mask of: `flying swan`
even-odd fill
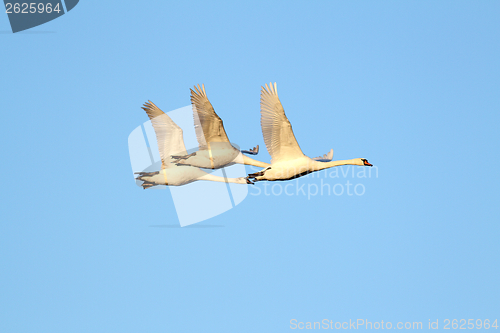
[[[198,151],[188,155],[174,155],[175,161],[178,165],[189,165],[209,169],[217,169],[237,163],[242,164],[251,165],[264,168],[270,166],[270,164],[255,160],[245,155],[241,155],[239,150],[232,146],[225,131],[222,120],[216,113],[206,94],[204,85],[201,86],[194,86],[195,90],[191,89],[191,100],[196,134],[199,145]],[[251,150],[243,150],[240,152],[256,155],[258,152],[258,146]]]
[[[241,184],[247,184],[252,183],[244,177],[236,178],[226,178],[212,175],[196,167],[190,166],[177,166],[171,155],[177,154],[186,155],[187,153],[183,139],[183,132],[181,128],[171,120],[171,118],[149,100],[143,107],[150,119],[154,129],[156,136],[162,164],[161,170],[154,172],[137,172],[138,175],[137,180],[143,181],[142,187],[145,189],[154,186],[158,185],[181,186],[199,180],[204,180],[220,182],[227,182]]]
[[[310,173],[328,168],[345,165],[373,166],[365,158],[359,158],[347,160],[331,161],[333,154],[333,149],[325,156],[312,159],[304,155],[299,146],[293,133],[291,125],[285,114],[281,103],[278,97],[276,83],[274,83],[274,88],[271,83],[261,88],[261,124],[264,140],[268,151],[272,158],[270,166],[258,172],[248,175],[247,179],[254,181],[276,181],[287,180],[297,178]]]

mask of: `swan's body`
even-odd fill
[[[234,183],[241,184],[250,184],[244,177],[236,178],[226,178],[212,175],[198,168],[189,166],[183,166],[177,167],[169,168],[154,172],[141,172],[137,178],[139,180],[144,182],[142,185],[144,189],[149,187],[158,185],[179,186],[185,185],[200,180]]]
[[[265,143],[268,151],[272,158],[270,166],[256,173],[250,174],[247,178],[257,181],[274,181],[294,179],[307,174],[324,169],[342,165],[348,165],[373,166],[365,159],[359,158],[350,160],[330,161],[333,156],[333,149],[326,155],[313,159],[304,155],[299,146],[295,137],[290,123],[284,112],[282,105],[278,97],[276,84],[268,86],[266,83],[266,88],[262,87],[261,94],[261,125]]]
[[[217,115],[206,94],[203,84],[201,88],[198,84],[195,90],[191,89],[191,101],[193,109],[196,136],[199,144],[199,150],[193,154],[182,156],[174,156],[178,159],[175,162],[179,165],[187,165],[210,169],[217,169],[237,163],[242,164],[252,165],[260,167],[268,167],[270,164],[258,161],[241,154],[241,152],[256,155],[258,152],[258,146],[252,150],[239,152],[240,150],[231,145],[224,128],[221,118]]]
[[[283,161],[272,163],[271,166],[259,172],[249,175],[249,177],[256,181],[265,180],[271,181],[288,180],[300,177],[310,173],[328,168],[344,165],[358,165],[362,166],[368,164],[364,164],[364,159],[359,158],[357,159],[333,161],[331,162],[319,162],[304,155],[304,156],[293,160]]]
[[[156,134],[162,165],[161,170],[154,172],[138,172],[139,175],[137,179],[143,181],[142,185],[144,189],[158,185],[181,186],[199,180],[206,180],[220,182],[226,182],[242,184],[247,184],[250,182],[243,177],[237,178],[225,178],[212,175],[196,167],[190,166],[177,166],[172,156],[176,154],[185,155],[187,154],[183,139],[183,133],[181,128],[171,120],[171,118],[167,115],[154,104],[150,101],[143,106],[150,119]]]

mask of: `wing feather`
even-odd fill
[[[291,160],[304,156],[297,142],[293,132],[292,127],[285,113],[281,103],[278,97],[276,84],[275,82],[274,87],[271,83],[261,88],[261,126],[266,146],[268,151],[272,158],[272,163],[280,161]]]
[[[312,159],[314,160],[322,162],[328,162],[332,160],[333,158],[333,149],[332,149],[327,153],[329,154],[324,154],[323,156],[319,156]]]
[[[162,168],[164,169],[171,166],[171,155],[185,155],[187,154],[183,139],[183,130],[166,114],[153,103],[149,101],[141,108],[145,110],[150,119],[156,135],[160,155],[162,162]]]
[[[222,120],[216,113],[206,94],[204,84],[201,88],[199,85],[194,87],[195,90],[191,89],[191,101],[193,110],[193,114],[195,126],[195,130],[200,149],[206,149],[209,142],[230,142],[225,131]]]

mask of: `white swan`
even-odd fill
[[[327,162],[323,162],[319,160],[330,160],[333,156],[333,149],[325,156],[314,160],[304,155],[299,146],[293,133],[291,125],[285,114],[281,103],[278,97],[276,84],[275,82],[274,86],[270,83],[261,89],[261,125],[265,143],[268,151],[272,158],[271,162],[271,166],[264,169],[259,172],[248,175],[248,179],[255,181],[261,181],[265,180],[269,181],[286,180],[297,178],[315,171],[342,165],[349,165],[372,166],[366,159],[360,158]]]
[[[182,155],[175,156],[177,165],[189,165],[209,169],[215,169],[231,165],[237,163],[257,166],[264,168],[270,166],[270,164],[258,161],[244,155],[241,155],[239,150],[232,146],[225,131],[221,118],[217,115],[206,94],[204,85],[201,86],[194,86],[195,90],[191,89],[191,101],[193,109],[196,136],[199,144],[199,151],[188,155],[180,156]],[[256,155],[258,152],[258,146],[252,150],[240,152]]]
[[[235,178],[227,178],[215,176],[203,171],[197,167],[189,166],[177,166],[170,155],[179,154],[185,155],[187,154],[183,139],[183,132],[181,128],[171,120],[172,119],[149,100],[143,107],[150,119],[155,131],[162,164],[161,170],[154,172],[136,172],[140,175],[135,179],[143,181],[142,187],[145,189],[157,185],[181,186],[199,180],[204,180],[220,182],[227,182],[241,184],[249,184],[250,182],[245,177]]]

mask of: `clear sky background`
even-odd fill
[[[426,331],[429,320],[462,319],[500,319],[499,172],[500,42],[499,1],[417,1],[227,2],[113,1],[81,1],[69,14],[25,32],[12,35],[6,14],[0,14],[2,141],[2,187],[0,235],[0,332],[288,332],[291,320],[343,322],[360,318],[375,322],[423,322]],[[150,99],[166,112],[189,104],[189,87],[204,82],[210,100],[224,122],[229,138],[243,148],[261,145],[260,160],[270,161],[261,135],[259,108],[260,85],[276,80],[281,100],[304,154],[314,157],[334,149],[334,159],[365,157],[378,168],[378,177],[305,177],[289,183],[296,185],[362,183],[364,195],[265,195],[263,182],[249,189],[249,196],[234,209],[192,227],[180,228],[169,191],[143,190],[133,182],[127,144],[128,134],[148,118],[139,107]]]

